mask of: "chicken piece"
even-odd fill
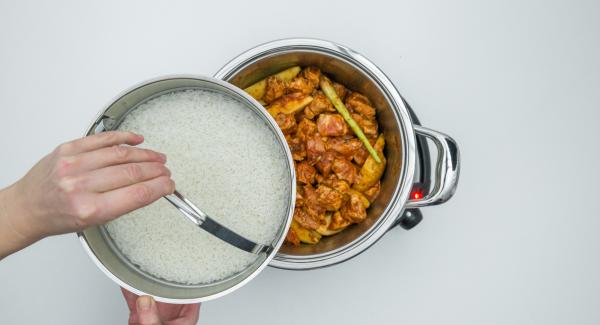
[[[320,204],[319,199],[319,195],[315,189],[315,188],[308,184],[303,186],[304,196],[303,213],[307,214],[305,217],[316,222],[320,224],[324,217],[326,211],[325,207]]]
[[[362,199],[357,193],[359,193],[355,191],[349,193],[350,195],[350,200],[343,205],[340,211],[344,219],[349,220],[355,223],[361,222],[367,217],[366,208]]]
[[[329,179],[325,177],[319,173],[317,173],[315,177],[317,184],[323,184],[328,185],[326,182],[325,184],[325,180]],[[335,176],[334,174],[333,176]]]
[[[300,244],[300,240],[294,228],[293,229],[291,226],[286,235],[285,241],[293,245],[298,245]]]
[[[301,138],[290,136],[292,135],[286,135],[285,137],[292,154],[293,159],[296,161],[301,161],[305,159],[307,154],[305,144],[305,142],[300,139]]]
[[[340,114],[320,114],[317,121],[317,129],[319,133],[323,136],[342,136],[348,134],[349,130],[348,125]]]
[[[297,126],[296,121],[293,115],[283,114],[284,113],[279,113],[275,118],[275,120],[281,130],[284,134],[288,134],[292,133],[296,130]]]
[[[281,113],[288,114],[292,115],[301,110],[309,104],[314,99],[310,96],[301,94],[302,93],[295,93],[291,94],[288,94],[281,97],[272,102],[267,111],[274,117]]]
[[[337,191],[341,193],[344,197],[343,196],[343,201],[346,201],[347,197],[346,197],[347,192],[351,189],[349,184],[346,181],[342,180],[337,180],[333,182],[332,187],[333,188]]]
[[[297,189],[296,194],[295,205],[295,209],[297,209],[305,205],[304,191],[302,186],[298,186]]]
[[[378,125],[375,119],[368,119],[363,116],[359,114],[353,113],[351,113],[351,116],[356,122],[367,137],[373,137],[377,136],[378,132]]]
[[[342,230],[344,229],[351,224],[351,221],[346,219],[342,216],[340,211],[335,211],[332,216],[332,219],[330,224],[328,228],[334,231],[337,230]]]
[[[317,173],[317,174],[315,178],[317,183],[326,185],[330,187],[334,186],[332,185],[334,180],[337,180],[337,177],[333,174],[327,175],[329,176],[324,176],[320,173]]]
[[[316,193],[316,189],[310,184],[305,184],[307,185],[300,186],[298,187],[302,190],[304,201],[304,206],[307,207],[313,205],[318,205],[318,197]],[[324,212],[324,209],[321,210]]]
[[[348,93],[348,89],[344,86],[341,84],[336,82],[332,82],[332,85],[336,93],[341,100],[344,101]]]
[[[316,87],[319,84],[321,76],[321,70],[315,67],[306,67],[301,71],[299,75],[307,80]]]
[[[327,144],[327,150],[331,150],[334,151],[340,155],[350,159],[358,152],[363,145],[361,141],[356,138],[352,138],[337,137],[328,139]]]
[[[265,94],[267,85],[267,77],[244,89],[245,93],[246,92],[257,100],[261,101]],[[295,77],[296,77],[301,70],[301,68],[297,66],[289,68],[278,73],[273,76],[285,82],[291,81]]]
[[[334,211],[339,210],[342,204],[342,194],[335,190],[329,187],[324,185],[320,185],[315,192],[317,196],[318,203],[328,211]]]
[[[290,82],[287,89],[288,93],[292,93],[297,92],[307,95],[312,94],[319,84],[320,77],[321,73],[319,69],[314,67],[307,67],[302,70],[299,75]]]
[[[313,204],[306,204],[304,209],[309,218],[316,221],[320,225],[323,221],[325,216],[325,212],[326,212],[325,208],[317,203]]]
[[[307,79],[303,77],[299,76],[295,78],[288,84],[287,91],[289,93],[299,93],[305,95],[310,95],[315,89],[316,87],[317,86],[313,84]]]
[[[321,182],[319,182],[319,184],[323,184],[328,186],[334,189],[344,195],[347,191],[351,189],[349,184],[345,181],[340,179],[335,175],[332,174],[327,178],[322,177]]]
[[[319,227],[320,223],[318,219],[316,218],[312,214],[308,212],[306,208],[298,208],[300,209],[295,209],[294,212],[293,219],[303,227],[308,229],[313,230]]]
[[[317,183],[320,185],[325,185],[329,187],[333,188],[341,193],[347,192],[346,191],[350,188],[347,182],[344,181],[339,179],[335,174],[331,174],[326,177],[320,174],[317,174],[315,178]]]
[[[300,162],[295,164],[296,175],[297,177],[297,181],[304,184],[311,184],[315,183],[315,181],[316,169],[312,166],[305,162]]]
[[[266,79],[266,83],[265,92],[261,99],[265,104],[269,104],[276,99],[284,95],[286,91],[286,86],[287,88],[286,82],[282,80],[275,76],[271,76]]]
[[[361,141],[361,147],[357,149],[357,150],[352,157],[353,160],[360,166],[362,166],[370,155],[368,151],[364,145],[363,146]]]
[[[335,234],[338,233],[343,230],[343,228],[339,228],[334,230],[329,228],[332,223],[333,213],[329,212],[328,212],[325,217],[324,221],[319,228],[316,229],[317,232],[323,236],[330,236]]]
[[[348,193],[351,189],[350,185],[346,181],[338,179],[334,174],[329,175],[328,177],[324,177],[318,174],[316,175],[317,183],[320,185],[318,186],[325,185],[332,188],[342,194],[342,204],[348,201],[349,197]]]
[[[308,119],[312,119],[318,115],[324,112],[334,112],[336,111],[331,102],[325,95],[322,91],[317,91],[314,96],[313,100],[304,110],[304,116]]]
[[[321,157],[326,151],[326,145],[322,138],[319,134],[315,134],[307,138],[306,143],[306,148],[308,163],[313,164],[319,161]]]
[[[316,124],[312,121],[305,118],[303,118],[298,124],[298,126],[296,136],[302,140],[305,141],[316,133],[317,129],[317,128]]]
[[[321,238],[321,235],[317,232],[316,231],[304,228],[303,226],[294,220],[293,220],[291,224],[290,228],[301,242],[309,244],[314,244],[318,243]]]
[[[336,157],[333,162],[332,170],[337,177],[338,178],[345,181],[350,184],[353,184],[357,176],[357,170],[355,166],[349,161],[343,158]]]
[[[385,139],[383,134],[380,134],[375,143],[374,149],[376,150],[379,157],[381,159],[381,163],[377,163],[373,157],[369,156],[366,160],[360,171],[356,181],[353,186],[353,188],[361,192],[365,191],[374,185],[381,177],[385,169],[386,164],[386,160],[383,154],[383,149],[385,145]]]
[[[375,119],[376,110],[371,104],[367,97],[359,93],[353,92],[346,98],[345,103],[346,107],[351,111],[359,114],[363,116],[368,119]]]
[[[376,184],[369,188],[365,191],[363,193],[368,200],[372,203],[376,199],[380,192],[381,187],[381,183],[379,179],[376,183]]]
[[[325,152],[320,154],[317,159],[316,162],[315,166],[319,171],[322,175],[328,177],[331,172],[333,164],[333,162],[336,156],[334,152],[328,151]]]

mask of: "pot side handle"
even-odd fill
[[[441,204],[449,200],[455,193],[458,182],[460,170],[460,153],[456,142],[449,136],[440,132],[435,131],[415,124],[414,129],[417,135],[425,136],[434,142],[438,150],[438,154],[436,166],[434,186],[430,194],[421,199],[410,199],[405,206],[408,209],[412,209],[427,206]]]

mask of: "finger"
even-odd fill
[[[199,318],[200,304],[193,304],[185,305],[182,309],[178,318],[169,322],[168,321],[168,325],[192,325],[197,324]]]
[[[137,299],[136,304],[136,312],[138,319],[139,325],[157,325],[161,324],[160,318],[156,304],[153,299],[149,296],[142,296]]]
[[[82,181],[86,189],[98,192],[105,192],[134,184],[162,176],[171,176],[171,172],[164,164],[157,162],[143,162],[141,163],[133,163],[111,166],[92,171],[84,175]]]
[[[127,304],[130,311],[130,312],[135,310],[135,304],[138,297],[137,295],[121,287],[121,291],[125,299]]]
[[[166,195],[174,193],[175,188],[175,184],[168,176],[162,176],[153,179],[100,194],[96,199],[96,206],[101,207],[99,214],[100,222],[106,222],[129,212],[147,205]]]
[[[166,156],[153,150],[137,148],[129,146],[113,146],[111,147],[103,148],[73,156],[63,158],[61,163],[63,168],[69,168],[70,173],[76,173],[85,172],[114,165],[130,163],[149,162],[155,162],[166,163]]]
[[[117,131],[108,131],[93,135],[92,135],[65,143],[58,147],[59,153],[63,156],[73,155],[106,147],[125,144],[130,145],[137,145],[143,142],[144,140],[143,136],[131,132]]]

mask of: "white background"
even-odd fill
[[[339,266],[311,272],[294,272],[268,269],[240,291],[202,306],[201,324],[539,324],[600,324],[600,209],[598,204],[600,117],[600,1],[454,1],[360,1],[247,1],[236,3],[224,1],[167,1],[163,3],[112,1],[0,1],[0,188],[18,179],[35,162],[61,142],[80,136],[98,111],[119,92],[137,82],[163,74],[192,73],[211,75],[237,54],[260,43],[284,37],[301,36],[328,39],[351,47],[378,64],[392,79],[417,112],[424,125],[449,133],[458,141],[462,152],[462,173],[457,195],[445,205],[424,209],[425,221],[410,232],[396,229],[361,256]],[[0,262],[0,324],[125,324],[128,312],[117,286],[94,266],[72,234],[42,241]]]

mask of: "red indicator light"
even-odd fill
[[[416,200],[417,200],[422,198],[423,196],[421,192],[417,191],[415,191],[414,193],[413,191],[412,198]]]

